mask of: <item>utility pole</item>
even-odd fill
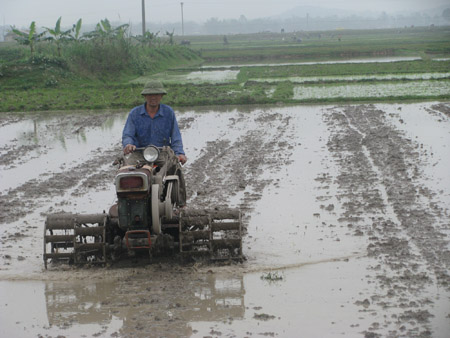
[[[142,0],[142,36],[146,35],[145,34],[146,29],[145,24],[145,0]]]
[[[181,12],[182,28],[182,36],[184,36],[184,25],[183,10],[183,2],[179,3],[181,4]]]

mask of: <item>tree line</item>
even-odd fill
[[[59,17],[54,28],[44,27],[44,31],[38,32],[35,21],[31,22],[28,30],[20,30],[11,25],[11,30],[15,35],[14,39],[20,44],[30,47],[31,57],[34,54],[36,45],[40,42],[45,41],[49,41],[56,44],[57,54],[60,58],[62,55],[62,49],[64,44],[73,42],[78,43],[84,41],[93,41],[100,44],[109,43],[120,40],[131,39],[129,32],[129,24],[124,24],[114,27],[107,18],[97,23],[94,30],[89,32],[81,33],[82,23],[81,17],[69,30],[61,30],[61,17]],[[168,44],[173,46],[174,42],[174,31],[170,32],[166,30],[165,34],[167,38],[164,40],[159,37],[160,32],[152,33],[147,31],[142,35],[132,37],[140,44],[150,47],[154,45]]]

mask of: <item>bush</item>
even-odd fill
[[[67,63],[64,59],[57,57],[40,54],[35,54],[29,58],[29,62],[32,64],[37,65],[43,65],[45,68],[49,66],[57,66],[63,68],[67,68]]]
[[[128,68],[131,57],[132,57],[128,49],[118,44],[107,42],[101,44],[94,41],[89,41],[71,45],[68,49],[67,53],[70,57],[74,67],[79,69],[83,73],[88,73],[102,77],[108,77],[112,75],[115,75]]]
[[[56,87],[58,85],[58,81],[53,76],[51,77],[45,81],[45,87]]]

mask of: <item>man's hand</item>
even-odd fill
[[[181,163],[182,164],[184,165],[187,161],[187,157],[185,155],[181,154],[180,155],[179,153],[178,158]]]
[[[128,144],[124,147],[123,151],[125,155],[131,153],[135,151],[136,147],[136,146],[132,144]]]

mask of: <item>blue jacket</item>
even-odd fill
[[[128,144],[132,144],[138,147],[144,147],[148,145],[154,145],[158,147],[169,146],[173,149],[176,155],[184,154],[183,145],[181,135],[173,109],[169,106],[161,103],[157,113],[153,119],[148,114],[145,108],[146,103],[132,109],[127,119],[122,136],[122,144],[124,148]]]

